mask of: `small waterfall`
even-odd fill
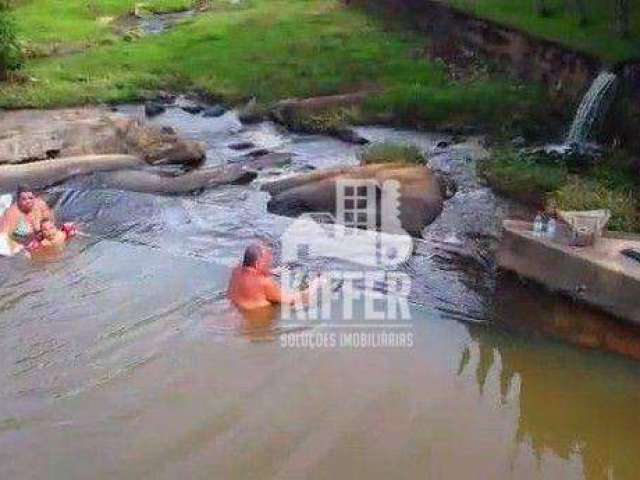
[[[593,129],[597,123],[608,110],[613,99],[617,83],[617,78],[616,74],[606,71],[602,71],[597,77],[592,84],[582,101],[579,107],[566,140],[566,144],[576,144],[583,145],[588,141]]]

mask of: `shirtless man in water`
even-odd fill
[[[237,306],[246,310],[261,308],[274,304],[293,304],[298,302],[304,304],[308,302],[310,293],[320,285],[320,281],[313,281],[306,290],[297,292],[292,294],[284,292],[273,278],[271,270],[273,257],[270,249],[264,245],[252,244],[246,248],[242,264],[233,270],[228,290],[228,298]]]

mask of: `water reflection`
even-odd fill
[[[549,292],[534,284],[521,281],[514,275],[502,271],[497,278],[493,306],[494,310],[493,323],[497,327],[531,337],[558,339],[583,348],[607,351],[623,355],[640,361],[640,327],[619,320],[601,311]]]
[[[238,309],[241,320],[237,327],[238,332],[247,340],[252,343],[272,341],[276,340],[279,332],[276,328],[279,318],[279,307],[272,305],[260,308],[252,309]]]
[[[459,374],[472,373],[481,394],[494,374],[502,404],[515,402],[519,408],[515,442],[530,449],[539,461],[551,454],[568,461],[577,457],[582,465],[584,479],[637,479],[640,438],[637,433],[640,428],[640,414],[638,410],[640,373],[634,365],[618,358],[590,354],[565,348],[561,345],[498,333],[480,325],[469,325],[468,330],[473,342],[460,355]],[[515,387],[518,393],[511,394]]]

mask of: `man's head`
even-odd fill
[[[40,230],[44,238],[48,239],[52,239],[55,235],[57,233],[57,229],[55,225],[52,220],[48,219],[43,219],[40,225]]]
[[[22,187],[19,187],[16,194],[18,208],[22,211],[26,213],[30,212],[33,208],[35,203],[35,195],[32,191]]]
[[[272,267],[272,261],[273,259],[271,249],[264,245],[259,243],[252,243],[247,247],[245,251],[242,266],[248,268],[254,268],[258,271],[265,274],[269,274]]]

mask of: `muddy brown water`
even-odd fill
[[[280,236],[292,220],[266,213],[267,196],[256,185],[227,187],[192,196],[163,197],[102,189],[99,176],[76,179],[49,190],[62,218],[78,220],[89,237],[76,240],[59,261],[37,264],[18,258],[0,261],[0,478],[237,478],[492,478],[636,479],[640,468],[640,373],[636,362],[595,349],[586,350],[561,341],[551,317],[567,330],[567,322],[579,323],[584,313],[571,307],[560,320],[556,299],[494,271],[490,253],[498,219],[513,209],[481,185],[473,175],[474,148],[461,145],[440,152],[435,146],[438,136],[370,127],[360,132],[372,140],[390,139],[412,141],[435,156],[431,164],[449,172],[459,181],[459,191],[425,235],[408,263],[398,268],[412,277],[410,315],[397,332],[413,334],[411,347],[330,348],[319,344],[325,334],[344,336],[359,330],[350,325],[367,321],[362,300],[356,301],[354,317],[344,318],[341,299],[334,300],[330,325],[317,321],[294,325],[277,310],[248,318],[231,309],[224,296],[227,278],[247,242],[259,237],[273,243],[278,254]],[[261,179],[305,169],[355,163],[358,148],[326,137],[289,134],[268,123],[243,127],[232,111],[218,119],[205,119],[174,109],[152,121],[171,125],[207,143],[210,163],[223,163],[243,154],[227,148],[230,143],[252,141],[257,147],[296,153],[290,169],[262,173]],[[344,267],[349,262],[321,258],[311,265],[291,265],[292,269]],[[139,107],[125,107],[125,114],[138,114]]]

